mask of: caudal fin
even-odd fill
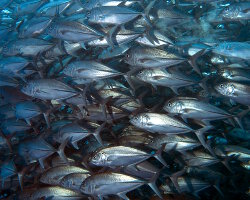
[[[163,198],[157,186],[156,187],[156,182],[159,176],[159,172],[155,174],[148,183],[148,184],[151,188],[157,195],[159,198],[163,199]]]

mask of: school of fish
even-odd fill
[[[92,200],[105,199],[116,200],[203,199],[207,200],[234,199],[250,199],[250,22],[250,0],[0,0],[0,188],[0,199],[11,200]]]

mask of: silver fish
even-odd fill
[[[58,81],[54,79],[40,79],[36,80],[32,80],[28,82],[27,81],[27,85],[23,86],[21,90],[24,93],[32,97],[37,98],[44,100],[60,100],[69,98],[76,95],[78,93],[74,89],[67,85],[62,82]]]
[[[49,49],[55,45],[45,40],[34,38],[28,38],[24,39],[14,40],[7,43],[3,48],[2,52],[4,55],[11,56],[21,55],[22,56],[37,56],[38,54],[43,52]]]
[[[249,98],[250,94],[250,86],[248,85],[243,84],[235,82],[227,81],[215,85],[214,87],[216,91],[220,93],[220,94],[229,98],[239,103],[249,106],[250,104]]]
[[[127,175],[119,173],[110,172],[108,173],[102,173],[90,176],[83,182],[80,188],[83,193],[101,197],[112,194],[118,195],[119,196],[123,199],[127,199],[126,194],[127,192],[139,187],[145,184],[149,184],[149,185],[157,194],[157,195],[161,197],[161,195],[155,185],[144,180],[140,179]]]
[[[74,173],[82,173],[86,175],[89,175],[89,171],[83,168],[75,166],[57,166],[59,167],[54,167],[50,168],[43,173],[40,178],[40,182],[51,185],[59,185],[60,181],[67,175]]]

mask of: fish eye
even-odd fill
[[[223,88],[225,86],[222,84],[220,84],[220,87]]]
[[[129,58],[130,57],[129,54],[126,54],[126,57]]]
[[[168,103],[168,107],[171,107],[173,105],[170,103]]]
[[[91,13],[89,10],[87,13],[88,17]]]

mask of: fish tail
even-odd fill
[[[203,56],[203,54],[205,51],[205,49],[202,50],[193,55],[188,61],[190,65],[191,65],[195,72],[196,71],[200,76],[201,74],[201,72],[199,67],[197,66],[196,61],[202,54]]]
[[[152,24],[150,20],[149,13],[153,7],[156,1],[157,0],[154,0],[150,2],[145,9],[144,13],[142,15],[149,26],[152,26]]]
[[[155,174],[148,183],[148,184],[150,187],[157,195],[160,199],[164,199],[163,198],[156,184],[156,182],[159,176],[159,172],[157,173],[155,173]]]
[[[166,144],[163,144],[160,149],[157,150],[157,151],[153,156],[160,162],[165,166],[168,167],[169,166],[165,161],[162,156],[162,152],[164,151]]]
[[[66,163],[68,163],[68,160],[64,152],[64,150],[67,144],[71,139],[72,138],[67,137],[69,138],[65,139],[63,143],[61,143],[61,145],[59,147],[57,152],[61,159]]]
[[[213,126],[209,125],[211,126],[206,126],[195,131],[195,133],[197,137],[201,143],[204,147],[205,148],[214,156],[216,155],[214,153],[210,146],[206,143],[204,136],[204,133],[209,130],[213,128]]]
[[[103,142],[101,137],[100,134],[100,133],[105,126],[106,124],[106,122],[105,122],[99,126],[93,134],[97,141],[103,146]]]

